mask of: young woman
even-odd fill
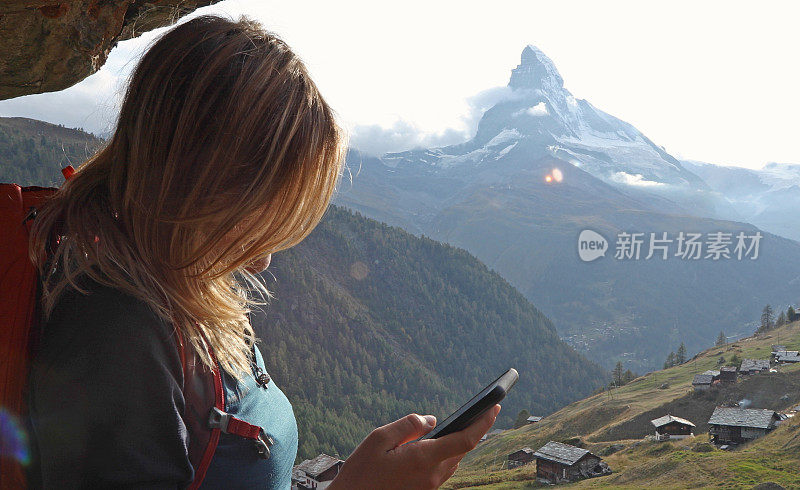
[[[270,444],[270,458],[260,457],[249,440],[223,433],[201,482],[208,488],[288,488],[297,449],[297,430],[290,402],[265,374],[270,359],[259,351],[247,316],[251,290],[267,292],[254,274],[267,267],[271,254],[292,247],[310,233],[326,209],[339,176],[345,145],[342,132],[299,58],[280,39],[249,20],[232,21],[206,15],[187,22],[163,35],[142,58],[131,78],[115,132],[106,147],[84,164],[36,216],[31,252],[42,274],[44,328],[30,377],[30,412],[35,462],[31,472],[33,486],[53,487],[176,488],[188,486],[197,476],[190,455],[191,440],[185,384],[189,383],[178,342],[204,367],[221,369],[226,412],[261,429]],[[435,488],[454,473],[458,463],[493,423],[498,406],[470,428],[442,438],[402,445],[430,431],[436,419],[412,414],[373,431],[347,460],[330,488]],[[54,248],[50,237],[62,237]]]

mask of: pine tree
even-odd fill
[[[727,338],[724,332],[722,331],[721,330],[715,344],[716,347],[724,346],[727,342]]]
[[[679,347],[677,353],[675,361],[677,365],[678,365],[682,364],[686,362],[686,348],[683,342],[682,342]]]
[[[775,322],[775,326],[778,327],[785,325],[787,321],[786,315],[784,311],[781,311],[777,318]]]
[[[623,366],[621,361],[618,361],[612,373],[614,383],[618,386],[622,386],[623,374]]]
[[[664,369],[667,369],[672,367],[675,366],[676,355],[674,351],[668,355],[666,360],[664,364]]]
[[[762,311],[761,319],[761,323],[757,333],[764,332],[770,330],[774,325],[774,316],[773,311],[771,305],[767,304]]]
[[[527,420],[530,416],[529,410],[523,409],[518,414],[515,422],[512,428],[519,428],[527,424]]]
[[[626,370],[623,376],[623,380],[624,384],[626,384],[632,381],[637,377],[635,373],[634,373],[629,369],[627,370]]]
[[[734,355],[733,355],[728,363],[729,366],[733,366],[737,367],[741,364],[741,360],[738,356],[738,355],[734,353]]]
[[[787,313],[787,321],[790,322],[796,321],[800,315],[795,311],[794,307],[790,305],[788,308]]]

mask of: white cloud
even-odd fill
[[[374,155],[381,155],[387,152],[395,152],[418,148],[426,148],[454,144],[466,141],[469,137],[465,132],[453,129],[449,129],[438,133],[424,132],[410,122],[403,120],[397,120],[390,128],[377,125],[358,125],[350,130],[350,147],[363,152]]]
[[[466,98],[466,112],[462,114],[460,124],[441,131],[426,131],[420,128],[415,124],[404,119],[396,119],[389,127],[376,124],[367,125],[359,124],[352,126],[350,144],[352,148],[374,155],[380,155],[387,152],[395,152],[418,148],[426,148],[450,145],[460,143],[468,140],[476,133],[478,124],[483,113],[497,103],[504,100],[511,100],[519,95],[514,93],[508,86],[499,86],[481,91],[476,94]]]
[[[623,184],[634,186],[652,187],[657,186],[664,186],[664,183],[644,179],[642,174],[630,174],[626,172],[617,172],[611,176],[611,180]]]
[[[550,115],[546,104],[542,101],[535,105],[526,109],[523,109],[514,113],[513,116],[517,117],[524,114],[534,117],[538,117]]]

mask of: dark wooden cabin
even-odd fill
[[[600,458],[587,450],[558,442],[550,441],[534,453],[536,459],[537,469],[536,474],[538,479],[555,484],[576,481],[581,479],[595,477],[610,474],[611,470],[605,462]]]
[[[766,359],[744,359],[739,369],[739,373],[746,375],[750,375],[757,374],[763,372],[768,372],[770,368],[770,361]]]
[[[737,379],[738,369],[736,366],[722,366],[720,370],[719,380],[724,383],[736,383]]]
[[[509,454],[507,458],[507,464],[509,469],[525,465],[533,461],[534,461],[534,452],[530,447],[526,447],[519,450]]]
[[[796,351],[782,351],[775,353],[775,359],[777,363],[781,364],[792,363],[796,363],[800,362],[800,352]]]
[[[713,375],[707,374],[698,374],[693,377],[692,385],[695,390],[702,391],[708,390],[712,385],[714,381]]]
[[[685,419],[668,414],[651,421],[655,428],[656,437],[658,440],[677,439],[682,439],[688,437],[692,437],[695,426],[693,423]]]
[[[326,488],[330,483],[338,474],[344,462],[338,458],[324,454],[321,454],[313,459],[304,461],[293,468],[292,475],[293,487],[299,490],[314,489],[320,490]]]
[[[773,430],[781,419],[775,411],[767,409],[748,409],[732,407],[717,407],[708,422],[711,441],[717,445],[732,444],[740,444],[758,438]]]

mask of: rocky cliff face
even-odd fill
[[[197,8],[215,3],[220,0],[64,0],[60,2],[49,0],[4,0],[0,5],[0,45],[3,53],[0,57],[0,100],[29,94],[60,90],[69,87],[95,72],[105,63],[108,54],[118,41],[135,37],[148,30],[167,25]]]

